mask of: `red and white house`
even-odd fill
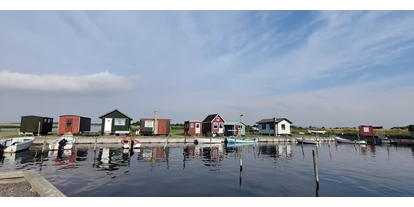
[[[202,134],[202,122],[197,120],[189,120],[184,122],[184,133],[190,136],[201,136]]]
[[[208,132],[213,133],[219,134],[221,137],[224,133],[224,126],[225,120],[217,113],[218,114],[213,114],[209,115],[203,120],[202,124],[202,128],[203,134],[207,134]]]

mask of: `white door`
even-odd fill
[[[112,118],[105,118],[104,132],[111,132],[112,126]]]
[[[220,134],[224,132],[224,127],[222,122],[220,122],[219,125],[219,132]]]
[[[198,134],[200,133],[200,124],[198,123],[196,123],[195,133]]]

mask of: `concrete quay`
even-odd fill
[[[168,139],[168,143],[194,143],[196,137],[168,137],[164,136],[160,137],[154,136],[155,137],[147,136],[137,136],[131,137],[136,139],[142,143],[166,143]],[[88,137],[84,137],[81,136],[77,137],[77,144],[95,144],[93,143],[102,144],[116,144],[121,142],[121,140],[125,137],[121,136],[110,136]],[[267,137],[246,137],[241,139],[250,139],[257,138],[259,142],[285,142],[296,143],[296,137],[274,137],[271,136]],[[43,144],[46,139],[47,144],[59,138],[58,136],[48,136],[46,137],[37,137],[33,143],[34,144]],[[316,138],[320,141],[325,142],[335,142],[334,138],[330,137],[322,138]],[[225,137],[214,137],[214,139],[221,139],[224,143]],[[315,137],[305,137],[308,139],[315,140]],[[209,137],[201,137],[205,138],[209,139]]]
[[[0,196],[17,197],[67,197],[48,181],[42,176],[34,170],[26,170],[22,171],[0,172]]]

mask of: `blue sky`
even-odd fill
[[[14,122],[20,120],[20,116],[31,114],[56,117],[62,114],[77,114],[90,117],[96,123],[100,115],[117,108],[137,120],[144,117],[151,117],[156,109],[162,118],[171,118],[173,123],[181,123],[185,120],[194,119],[203,120],[208,114],[220,113],[226,121],[235,121],[243,114],[242,120],[251,125],[263,118],[286,117],[298,126],[357,126],[363,124],[381,125],[388,127],[413,124],[414,80],[414,12],[410,11],[87,11],[0,11],[0,85],[0,122]]]

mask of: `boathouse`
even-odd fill
[[[224,131],[225,129],[224,135],[227,136],[239,136],[237,135],[245,136],[245,131],[246,125],[242,122],[238,121],[240,122],[225,122],[224,125]]]
[[[209,134],[207,133],[216,134],[220,136],[224,134],[224,126],[225,120],[217,113],[215,114],[211,114],[209,115],[203,120],[202,125],[202,130],[203,134]]]
[[[291,135],[291,131],[290,127],[292,123],[291,121],[286,118],[273,118],[269,119],[263,119],[257,122],[259,130],[259,134],[266,135],[280,136],[281,135]]]
[[[131,122],[133,119],[120,111],[118,109],[114,109],[114,110],[107,113],[98,118],[102,119],[102,123],[101,132],[104,134],[126,134],[130,132],[130,128]]]
[[[47,117],[38,116],[32,115],[28,115],[30,116],[22,116],[21,119],[20,128],[20,132],[25,134],[28,133],[35,134],[33,135],[40,133],[41,135],[45,135],[52,131],[53,127],[53,118]]]
[[[165,118],[158,118],[158,113],[156,110],[154,113],[154,117],[152,118],[141,118],[140,121],[140,134],[143,135],[157,136],[158,135],[169,135],[170,133],[170,125],[171,119]]]
[[[193,136],[201,136],[202,134],[202,121],[194,120],[184,121],[184,132],[186,135]]]
[[[73,134],[78,134],[83,132],[87,132],[91,130],[91,118],[79,116],[77,115],[61,115],[60,117],[59,115],[58,130],[58,134],[64,134],[68,132],[70,132]]]
[[[408,130],[410,131],[411,137],[412,138],[414,138],[414,125],[409,125]]]

